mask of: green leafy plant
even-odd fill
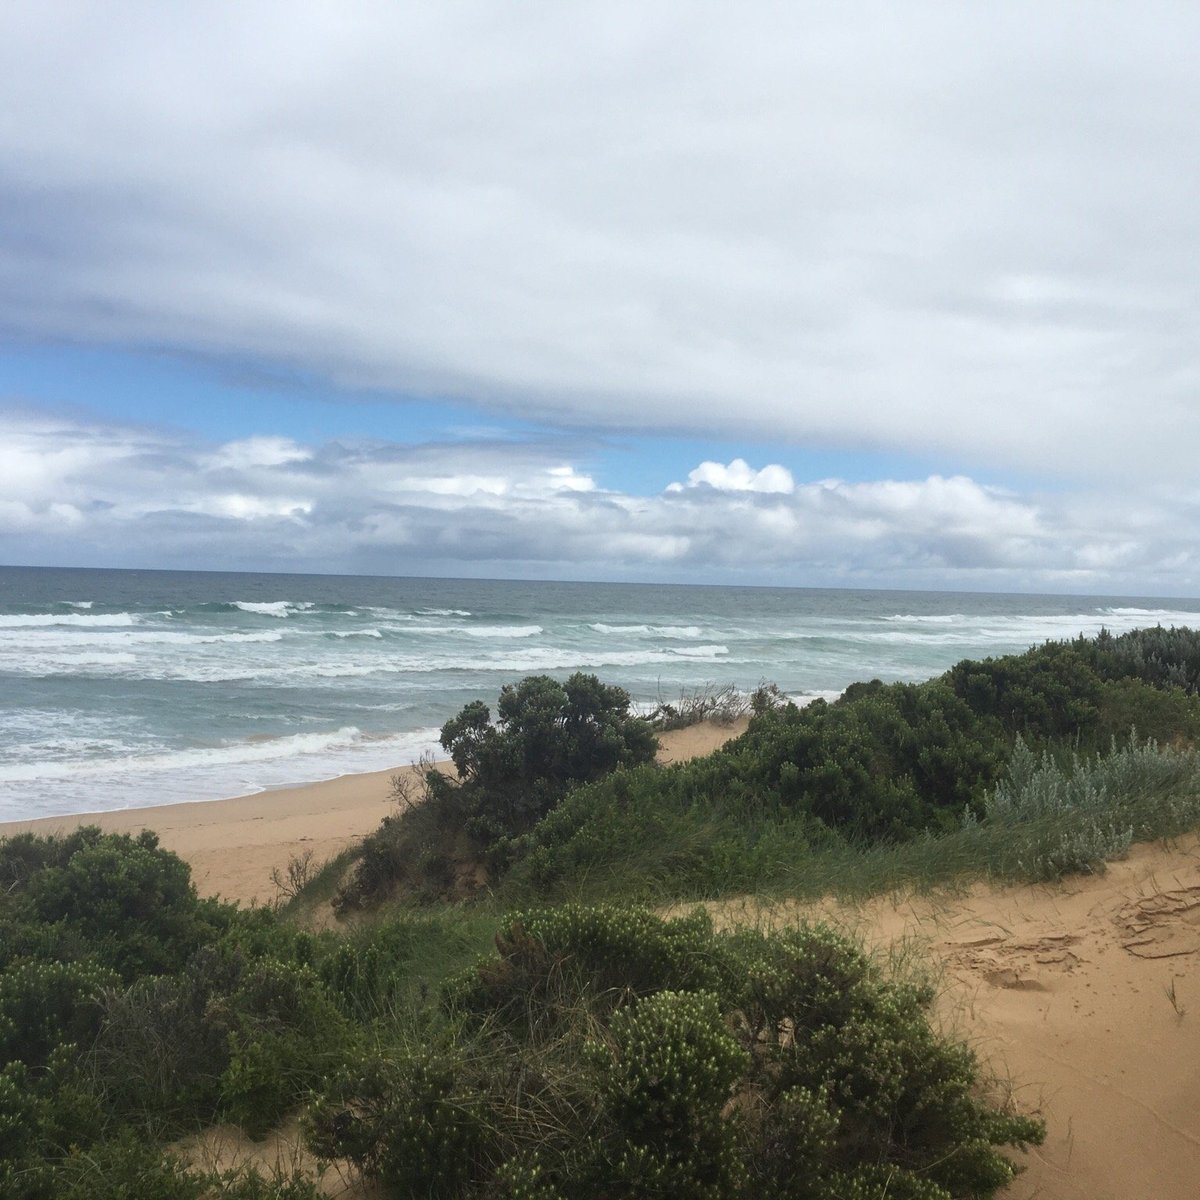
[[[370,1179],[419,1195],[596,1200],[659,1196],[736,1200],[764,1195],[799,1200],[834,1200],[844,1195],[979,1198],[991,1196],[1016,1173],[996,1147],[1040,1140],[1040,1123],[990,1106],[983,1098],[971,1052],[936,1035],[925,1017],[928,990],[885,979],[855,945],[817,925],[780,933],[717,934],[703,912],[667,922],[640,908],[572,905],[564,909],[531,910],[506,920],[496,938],[496,951],[445,986],[443,1023],[422,1047],[382,1048],[323,1090],[312,1115],[314,1145],[325,1155],[350,1157]]]

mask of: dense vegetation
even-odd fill
[[[450,915],[393,919],[353,936],[306,934],[262,910],[247,912],[195,898],[183,864],[146,834],[136,840],[85,829],[66,839],[15,838],[0,847],[4,934],[0,996],[0,1194],[20,1200],[60,1197],[304,1197],[316,1194],[308,1179],[204,1175],[154,1148],[188,1128],[227,1119],[260,1136],[289,1111],[305,1103],[311,1144],[323,1157],[348,1161],[392,1195],[601,1200],[643,1197],[916,1200],[990,1196],[1014,1171],[995,1147],[1039,1140],[1040,1123],[996,1107],[981,1093],[971,1052],[934,1034],[923,1013],[932,993],[911,983],[885,979],[854,946],[820,927],[718,936],[702,913],[668,922],[637,908],[567,906],[513,915],[498,923],[493,956],[478,957],[484,923]]]
[[[456,769],[453,778],[432,767],[425,771],[422,802],[386,819],[377,833],[365,840],[354,876],[336,898],[342,912],[376,903],[402,883],[419,894],[462,894],[479,880],[474,868],[493,847],[528,830],[557,805],[572,788],[607,775],[619,768],[651,762],[658,742],[649,724],[630,713],[630,697],[623,689],[601,683],[595,676],[575,673],[564,684],[542,674],[501,690],[496,724],[485,702],[474,701],[443,726],[440,740]]]
[[[312,1115],[317,1144],[330,1156],[347,1155],[397,1195],[536,1197],[540,1200],[606,1200],[616,1198],[832,1200],[901,1197],[923,1200],[990,1195],[1015,1173],[995,1146],[1041,1140],[1039,1122],[999,1111],[978,1096],[973,1055],[933,1034],[923,1014],[929,990],[881,979],[861,952],[826,929],[803,927],[772,936],[754,932],[717,936],[702,911],[668,923],[638,908],[568,906],[511,916],[496,933],[496,953],[449,982],[442,995],[448,1022],[434,1038],[369,1054],[322,1096]]]
[[[535,742],[536,754],[498,756],[502,767],[485,777],[468,766],[468,786],[457,787],[430,770],[426,802],[390,818],[363,845],[359,867],[338,901],[344,910],[376,903],[396,890],[423,899],[463,897],[489,888],[508,904],[615,895],[647,899],[707,898],[734,891],[782,890],[808,892],[854,882],[841,863],[863,864],[868,887],[922,877],[935,856],[943,873],[983,870],[1007,877],[1048,871],[1058,852],[1025,845],[992,825],[963,832],[964,817],[984,817],[988,795],[1005,776],[1018,742],[1035,752],[1084,761],[1128,744],[1132,734],[1165,747],[1193,745],[1200,736],[1200,637],[1188,630],[1153,629],[1045,645],[1019,655],[959,663],[943,676],[921,684],[868,682],[852,685],[837,701],[798,708],[764,692],[746,733],[709,757],[664,768],[630,755],[608,758],[609,769],[588,784],[532,791],[540,819],[514,821],[512,790],[523,786],[511,766],[518,761],[527,778],[547,765],[547,779],[560,780],[548,739]],[[465,710],[442,731],[447,749],[481,736],[483,704]],[[1062,834],[1064,822],[1043,821],[1034,834],[1050,841]],[[937,855],[921,854],[931,838],[951,840]],[[509,735],[504,722],[486,735],[503,745]],[[882,881],[876,868],[895,863],[896,877]]]
[[[215,1122],[232,1121],[256,1136],[301,1111],[317,1153],[349,1163],[391,1195],[536,1200],[649,1197],[939,1200],[990,1196],[1012,1176],[997,1147],[1037,1140],[1039,1126],[989,1101],[969,1052],[931,1032],[923,987],[881,974],[857,949],[820,927],[718,935],[701,914],[669,922],[629,903],[772,889],[796,894],[939,882],[961,872],[1030,879],[1099,868],[1134,840],[1200,824],[1200,635],[1162,629],[1044,646],[1021,655],[961,664],[925,685],[859,683],[836,702],[799,709],[765,693],[747,732],[712,757],[666,768],[652,765],[653,733],[629,712],[628,696],[587,676],[530,679],[502,693],[496,725],[483,704],[470,706],[442,731],[459,776],[426,775],[428,794],[368,838],[340,900],[343,908],[373,906],[391,891],[405,898],[345,931],[310,933],[285,911],[247,910],[197,897],[186,865],[147,834],[132,839],[83,828],[70,836],[0,841],[0,1195],[16,1200],[233,1196],[301,1200],[316,1194],[309,1178],[206,1173],[162,1153],[170,1140]]]

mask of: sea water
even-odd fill
[[[706,686],[750,689],[767,680],[799,700],[835,696],[855,679],[922,680],[960,659],[1020,651],[1046,640],[1149,625],[1200,624],[1200,601],[1164,599],[251,574],[0,568],[0,820],[216,798],[406,763],[437,747],[438,727],[471,699],[493,702],[501,686],[533,673],[591,672],[628,690],[638,705],[647,708]]]

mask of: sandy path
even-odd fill
[[[323,863],[376,828],[384,816],[395,810],[389,782],[394,774],[412,772],[408,766],[392,771],[357,774],[298,787],[268,791],[246,797],[15,822],[0,823],[0,837],[30,830],[37,833],[66,832],[80,824],[96,824],[106,831],[135,833],[146,827],[155,831],[164,847],[176,852],[190,864],[200,894],[245,902],[269,903],[278,894],[270,879],[273,868],[286,869],[289,859],[311,850],[315,864]],[[705,754],[746,728],[744,721],[728,727],[706,723],[661,735],[659,761],[670,762]]]

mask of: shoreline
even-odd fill
[[[394,768],[346,775],[305,784],[275,788],[233,798],[187,801],[135,808],[56,815],[0,823],[0,839],[26,832],[42,835],[69,832],[82,825],[96,825],[105,832],[136,834],[144,829],[154,830],[164,848],[175,852],[189,864],[198,893],[247,904],[269,904],[277,897],[270,873],[275,869],[285,870],[290,858],[311,851],[316,865],[327,861],[374,830],[395,807],[389,783],[394,775],[413,775],[421,769],[411,763]],[[658,761],[665,764],[707,754],[745,729],[745,719],[725,727],[706,722],[659,735]],[[444,761],[431,764],[443,768],[451,766]]]

